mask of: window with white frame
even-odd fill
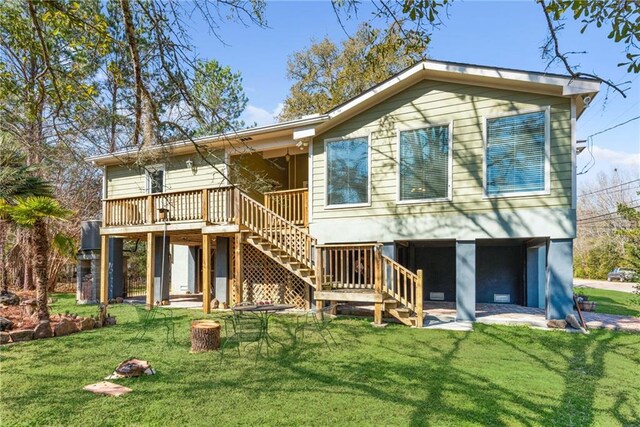
[[[450,146],[450,130],[448,125],[444,126],[436,126],[413,130],[401,131],[399,135],[399,201],[405,201],[439,199],[445,199],[449,197]]]
[[[542,192],[547,189],[547,177],[548,126],[547,111],[534,112],[487,119],[486,124],[486,195],[490,196],[514,193]]]
[[[150,194],[160,193],[164,192],[165,176],[165,171],[164,166],[160,165],[155,165],[153,166],[147,166],[146,171],[147,193]]]
[[[328,206],[343,205],[365,204],[369,202],[369,145],[367,136],[349,139],[326,141],[327,169],[327,194],[326,201]]]

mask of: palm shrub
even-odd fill
[[[17,198],[15,204],[9,206],[8,211],[10,218],[17,226],[29,230],[29,239],[34,252],[33,266],[34,264],[37,309],[38,320],[49,320],[49,314],[47,305],[48,259],[50,248],[49,234],[47,228],[47,221],[54,219],[64,219],[71,215],[71,211],[62,207],[55,198],[44,196],[33,196],[25,198]]]

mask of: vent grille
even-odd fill
[[[510,294],[494,294],[494,302],[497,303],[510,303],[511,301],[511,299]]]
[[[445,298],[444,292],[430,292],[429,296],[430,300],[435,301],[444,301],[444,296]]]

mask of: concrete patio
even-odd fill
[[[543,309],[507,304],[476,304],[476,322],[487,324],[522,325],[545,329],[548,329]],[[425,302],[426,313],[424,327],[428,329],[472,330],[472,322],[455,322],[456,314],[455,303],[439,302]],[[640,332],[640,318],[587,312],[582,313],[589,329],[600,328],[628,331]],[[576,318],[579,314],[575,312]]]

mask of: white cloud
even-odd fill
[[[259,126],[270,124],[276,122],[276,118],[281,112],[283,107],[283,103],[279,103],[271,112],[263,108],[248,104],[241,118],[248,126],[253,125],[254,122]]]
[[[640,169],[640,153],[630,153],[612,150],[611,149],[594,146],[593,149],[593,155],[597,163],[607,163],[612,167],[635,168],[635,170]]]

